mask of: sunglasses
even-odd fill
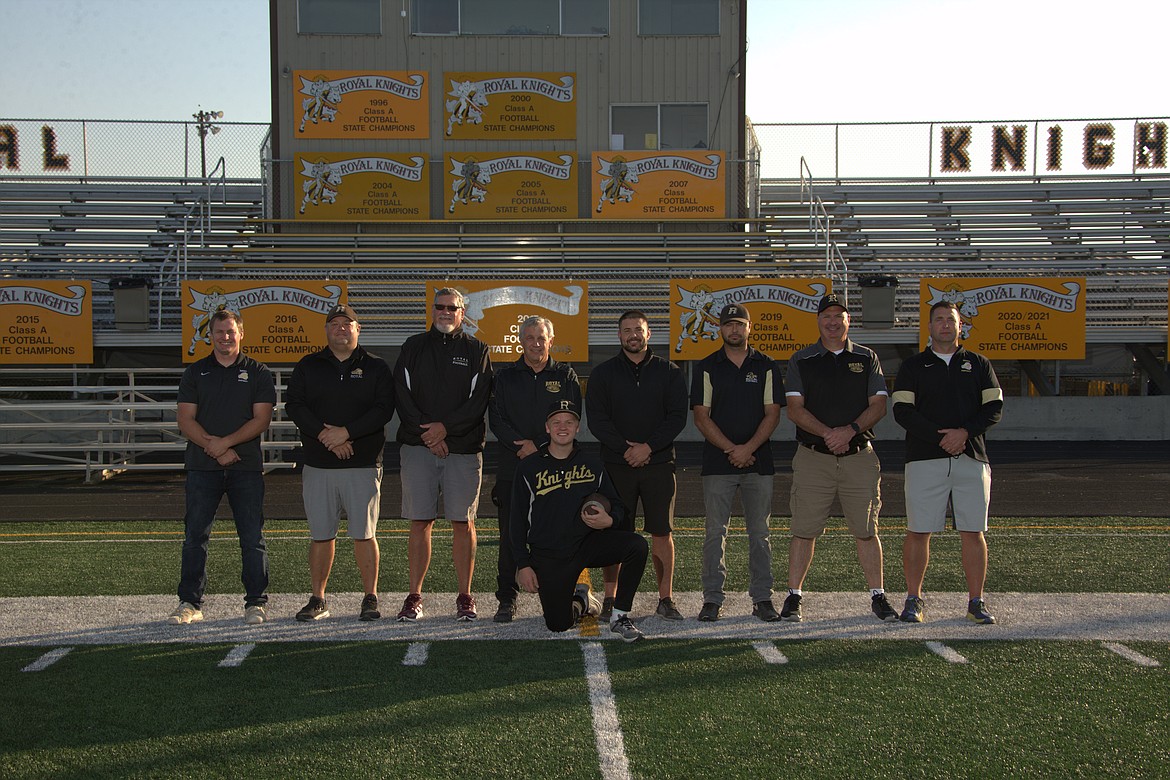
[[[434,305],[434,309],[439,311],[443,311],[454,312],[459,311],[462,307],[460,306],[435,303]]]

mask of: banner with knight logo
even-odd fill
[[[92,282],[88,281],[14,280],[0,280],[0,364],[90,364],[93,360]]]
[[[726,217],[724,156],[722,152],[702,151],[624,151],[596,152],[592,154],[592,193],[597,202],[591,214],[594,218],[654,220],[707,218],[722,218]]]
[[[295,155],[295,167],[302,197],[295,215],[297,219],[320,221],[336,220],[367,221],[391,220],[402,221],[429,219],[429,180],[425,158],[420,155],[403,154],[315,153]]]
[[[576,139],[577,93],[574,73],[516,73],[448,72],[443,74],[445,137],[451,139],[477,140]]]
[[[818,341],[817,307],[821,298],[831,290],[831,281],[823,278],[786,278],[768,279],[717,278],[713,279],[676,279],[671,282],[670,311],[670,357],[674,360],[700,360],[722,346],[719,328],[719,313],[726,304],[735,303],[744,305],[751,315],[752,325],[748,340],[749,345],[777,360],[787,360],[794,352]]]
[[[554,359],[565,362],[581,362],[589,360],[588,325],[588,288],[586,282],[563,280],[461,280],[457,282],[427,281],[427,328],[433,324],[433,309],[431,305],[437,290],[447,287],[460,291],[465,299],[463,330],[488,345],[493,361],[501,362],[512,361],[522,356],[520,326],[529,316],[541,316],[553,322],[555,335],[550,352]]]
[[[423,71],[355,71],[341,70],[313,71],[297,70],[292,73],[294,118],[298,123],[295,137],[301,139],[425,139],[430,137],[428,106],[427,72]]]
[[[1086,307],[1084,278],[926,278],[920,280],[920,344],[925,349],[929,340],[928,324],[930,307],[939,301],[952,301],[958,305],[963,324],[961,337],[966,348],[983,354],[991,359],[1032,360],[1068,359],[1080,360],[1085,358]]]
[[[181,290],[184,363],[192,363],[211,352],[210,318],[215,311],[226,308],[238,311],[244,322],[241,352],[259,361],[271,364],[290,364],[326,345],[324,317],[331,307],[339,303],[348,303],[346,281],[264,280],[246,280],[238,281],[210,280],[206,281],[183,281]]]
[[[444,217],[452,219],[517,219],[576,218],[578,213],[576,154],[549,152],[525,153],[466,153],[446,154],[444,160],[444,185],[451,198],[444,211]]]

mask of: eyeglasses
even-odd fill
[[[439,311],[443,311],[454,312],[458,311],[463,307],[456,305],[451,305],[435,303],[434,305],[434,309]]]

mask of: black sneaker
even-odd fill
[[[997,619],[987,611],[985,603],[982,599],[971,599],[968,605],[967,619],[977,624],[995,624]]]
[[[668,597],[660,599],[656,610],[656,614],[664,619],[673,620],[682,620],[685,618],[677,608],[672,598]]]
[[[616,633],[627,643],[635,642],[644,638],[643,634],[631,620],[628,615],[623,615],[611,624],[611,632]]]
[[[922,598],[910,596],[906,599],[904,609],[900,616],[901,622],[914,623],[924,623],[924,602]]]
[[[780,620],[780,614],[775,610],[772,600],[764,600],[755,603],[753,609],[753,616],[757,617],[765,622],[774,622]]]
[[[601,610],[597,620],[607,622],[611,620],[615,602],[615,597],[604,597]]]
[[[298,621],[305,622],[318,620],[331,616],[325,600],[311,595],[308,602],[295,616]]]
[[[714,622],[720,619],[721,615],[721,605],[711,602],[706,602],[703,605],[696,619],[703,622]]]
[[[780,615],[781,619],[792,622],[802,622],[802,617],[801,606],[802,596],[798,594],[790,593],[786,598],[781,610]]]
[[[370,593],[365,595],[362,601],[359,616],[359,620],[366,621],[371,621],[381,619],[381,614],[378,608],[378,598],[376,594]]]
[[[872,610],[879,620],[886,621],[897,621],[899,616],[889,603],[886,595],[883,593],[872,596]]]
[[[497,623],[508,623],[512,622],[516,612],[516,605],[514,601],[501,601],[493,617],[493,621]]]

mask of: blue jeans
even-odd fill
[[[263,503],[265,487],[262,472],[224,469],[213,471],[188,470],[186,476],[185,538],[182,549],[181,570],[178,597],[182,601],[201,607],[207,583],[206,565],[209,539],[217,507],[226,492],[235,523],[242,556],[242,582],[245,588],[245,606],[267,604],[268,559],[263,530]]]

